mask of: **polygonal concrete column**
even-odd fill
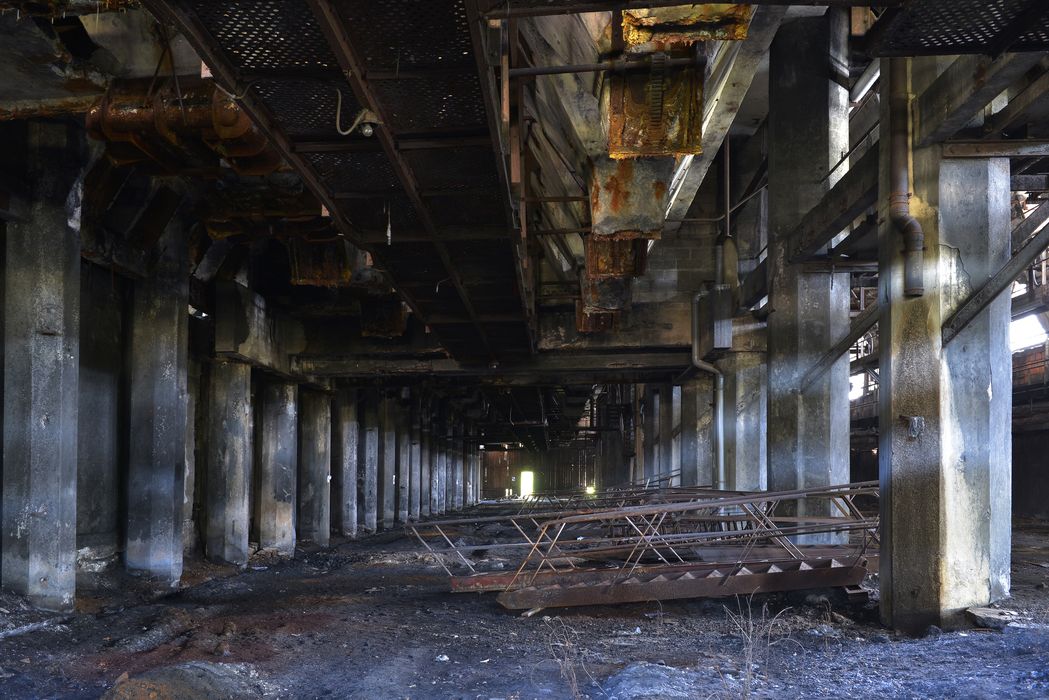
[[[360,447],[360,424],[358,420],[357,390],[344,389],[337,394],[333,411],[332,480],[332,495],[333,527],[345,537],[355,537],[357,533],[358,505],[358,470]]]
[[[298,483],[298,386],[291,382],[267,378],[259,383],[258,429],[255,433],[255,456],[256,486],[254,498],[258,542],[261,549],[274,551],[283,556],[293,556],[296,544],[296,532],[295,513]]]
[[[249,486],[252,475],[253,449],[253,419],[251,397],[251,365],[235,361],[218,359],[210,364],[207,454],[207,482],[205,489],[207,496],[206,554],[209,559],[239,565],[245,565],[249,556]]]
[[[712,398],[713,384],[709,376],[701,375],[684,383],[681,388],[681,467],[682,473],[680,482],[682,486],[709,486],[717,483],[717,476],[714,464],[714,451],[712,415],[713,415]]]
[[[310,541],[318,545],[327,546],[330,540],[331,522],[330,490],[331,474],[331,398],[327,393],[305,389],[300,391],[298,519],[298,535],[300,539]]]
[[[847,16],[832,7],[823,17],[795,19],[786,23],[775,36],[770,55],[769,153],[768,157],[770,312],[768,323],[768,487],[775,491],[849,482],[849,361],[844,355],[819,378],[802,387],[802,378],[823,354],[849,331],[849,275],[810,271],[787,259],[793,229],[843,174],[844,169],[831,170],[848,148],[847,41]],[[833,512],[829,503],[806,504],[810,515],[828,515]]]
[[[75,175],[62,167],[70,158],[66,126],[31,122],[27,125],[30,198],[23,219],[7,223],[4,283],[4,357],[2,559],[2,587],[28,597],[34,605],[51,610],[72,610],[75,591],[79,334],[80,293],[79,186],[74,185]]]
[[[1012,363],[1009,345],[1010,299],[1006,290],[945,346],[941,333],[942,323],[1010,258],[1010,167],[1007,159],[942,160],[939,145],[914,149],[911,209],[924,228],[924,296],[904,297],[901,236],[888,223],[886,195],[881,197],[883,225],[880,235],[880,324],[879,449],[882,526],[880,573],[882,621],[900,630],[918,632],[933,624],[948,627],[964,624],[964,609],[1005,598],[1010,588]],[[936,60],[913,60],[911,93],[918,93],[938,75]],[[889,192],[887,139],[882,138],[882,192]],[[888,124],[887,96],[883,93],[882,125]]]
[[[368,391],[362,398],[362,426],[363,438],[361,492],[363,516],[363,529],[370,534],[377,530],[378,512],[378,481],[380,453],[379,400],[375,391]]]
[[[385,529],[392,529],[396,517],[397,495],[397,415],[396,398],[384,395],[380,404],[380,455],[379,494],[378,498],[380,510],[381,526]]]
[[[130,435],[127,502],[126,565],[129,570],[142,572],[168,585],[177,586],[183,567],[183,515],[188,393],[188,334],[187,231],[176,218],[169,225],[157,248],[163,252],[153,276],[135,284],[131,324],[130,393]]]

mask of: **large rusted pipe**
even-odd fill
[[[890,166],[890,220],[895,229],[902,235],[904,246],[904,295],[913,297],[922,296],[924,292],[924,233],[921,225],[910,211],[909,146],[909,95],[907,81],[907,59],[893,57],[890,61]]]

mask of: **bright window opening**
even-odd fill
[[[850,378],[850,386],[849,399],[850,401],[858,399],[864,395],[864,376],[861,372],[861,374],[852,375]]]
[[[520,477],[520,498],[526,498],[534,493],[534,473],[531,471],[522,471]]]
[[[1036,315],[1029,315],[1012,321],[1010,325],[1010,345],[1012,352],[1015,352],[1044,343],[1047,338],[1046,330]]]

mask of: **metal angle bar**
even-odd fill
[[[818,360],[802,379],[801,386],[803,390],[813,385],[842,355],[879,321],[879,305],[875,303],[869,306],[859,315],[852,319],[848,333],[826,352]]]
[[[499,113],[494,73],[488,66],[482,29],[485,25],[476,0],[465,0],[465,7],[477,72],[480,78],[486,117],[496,162],[496,167],[500,183],[507,196],[503,198],[503,202],[508,228],[513,230],[520,229],[515,224],[515,214],[511,199],[510,181],[505,154],[509,152],[509,147],[503,141],[503,133],[498,122]],[[511,246],[515,260],[515,272],[517,277],[518,287],[521,291],[522,312],[529,321],[527,325],[530,353],[535,353],[535,343],[534,332],[535,320],[532,316],[533,305],[529,304],[525,290],[530,289],[525,276],[525,261],[522,257],[527,256],[527,248],[519,238]]]
[[[486,331],[478,320],[474,305],[459,273],[452,260],[427,207],[419,192],[419,187],[412,170],[397,149],[392,133],[388,128],[381,126],[375,132],[391,165],[411,201],[424,228],[433,238],[433,243],[453,285],[477,332],[489,356],[494,360],[494,354]],[[359,103],[374,113],[384,125],[390,122],[380,102],[363,76],[364,68],[355,51],[340,17],[331,0],[306,0],[329,44],[343,69]]]
[[[978,289],[973,292],[944,323],[942,329],[942,342],[945,346],[954,338],[1001,294],[1007,291],[1015,279],[1021,275],[1049,246],[1049,226],[1044,226],[1023,245],[999,271],[992,276]]]
[[[1041,54],[1033,52],[1004,56],[996,60],[981,56],[966,55],[958,57],[915,101],[915,146],[927,146],[954,136],[970,122],[974,116],[1030,69],[1040,60]]]
[[[946,158],[1002,158],[1041,157],[1049,156],[1049,140],[1032,139],[1015,140],[985,141],[951,141],[943,143],[942,156]]]
[[[1024,242],[1049,220],[1049,202],[1042,202],[1019,224],[1011,231],[1011,247],[1013,251],[1018,251],[1023,246]]]
[[[857,217],[877,203],[879,172],[879,148],[870,148],[824,196],[818,204],[804,216],[799,224],[788,236],[788,261],[795,263],[815,254],[827,245]]]

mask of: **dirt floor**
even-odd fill
[[[449,594],[445,573],[419,553],[413,541],[387,535],[310,552],[283,563],[259,558],[243,572],[193,561],[187,564],[186,586],[176,593],[153,594],[142,581],[114,573],[84,574],[77,613],[58,616],[29,610],[16,596],[0,596],[0,697],[131,698],[291,697],[296,698],[516,698],[905,697],[1026,698],[1049,695],[1049,525],[1025,523],[1014,534],[1013,597],[1000,607],[1017,612],[1016,621],[1003,630],[931,631],[921,639],[899,638],[877,624],[876,602],[850,607],[833,596],[816,593],[767,596],[752,601],[716,600],[546,611],[527,618],[501,609],[491,594]]]

